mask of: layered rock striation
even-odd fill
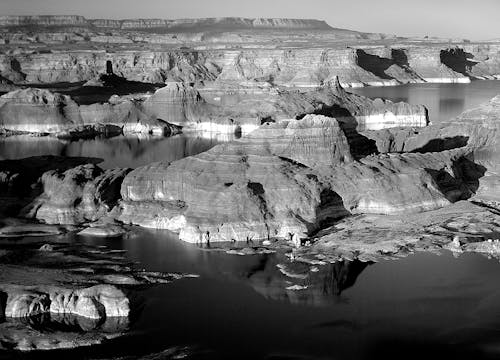
[[[427,82],[452,83],[469,82],[473,79],[498,79],[500,75],[500,44],[476,44],[392,43],[382,46],[371,46],[354,42],[348,48],[337,43],[314,46],[295,46],[283,48],[274,44],[270,46],[250,46],[242,49],[238,39],[224,39],[229,45],[218,48],[210,48],[210,42],[199,40],[203,45],[191,47],[181,46],[189,40],[174,39],[178,48],[169,49],[150,47],[138,48],[136,43],[149,40],[141,38],[133,39],[116,34],[112,35],[96,35],[88,38],[98,42],[99,49],[95,49],[92,45],[82,46],[76,49],[69,45],[61,50],[44,49],[39,51],[28,48],[0,53],[0,76],[17,83],[41,83],[78,82],[91,80],[111,66],[116,74],[129,80],[156,83],[167,81],[193,82],[205,87],[246,86],[259,82],[296,88],[309,88],[319,86],[338,76],[343,85],[354,87],[375,85],[380,86]],[[106,49],[101,43],[113,44],[113,40],[118,43],[117,48]],[[82,42],[77,39],[68,35],[68,41]]]
[[[1,288],[7,295],[5,302],[6,306],[3,316],[10,318],[25,318],[47,313],[58,314],[75,315],[92,319],[104,319],[112,317],[128,317],[130,309],[128,299],[122,291],[111,285],[98,285],[92,287],[72,290],[55,287],[48,289],[37,289],[34,286],[30,291],[23,287],[17,287],[13,285]]]
[[[108,102],[85,105],[78,105],[71,97],[40,89],[15,90],[0,97],[0,128],[5,132],[47,133],[72,138],[89,136],[100,133],[108,134],[151,133],[157,135],[170,135],[178,133],[181,127],[217,133],[247,134],[265,122],[291,118],[299,118],[309,113],[315,113],[334,116],[341,121],[344,129],[350,128],[350,136],[357,131],[382,129],[400,126],[426,127],[428,121],[426,107],[392,102],[379,99],[373,101],[367,98],[346,92],[335,77],[332,82],[320,88],[305,93],[286,89],[263,88],[258,91],[239,94],[236,102],[225,99],[233,95],[223,94],[214,102],[212,92],[201,93],[193,86],[180,82],[169,82],[150,96],[112,96]]]
[[[107,214],[116,204],[120,198],[120,186],[129,169],[112,169],[104,171],[94,164],[86,164],[64,171],[55,170],[44,173],[41,179],[43,193],[38,197],[23,211],[26,217],[35,218],[49,224],[78,224],[95,221]]]
[[[31,26],[45,27],[56,26],[83,26],[113,29],[171,29],[184,30],[206,28],[249,29],[259,28],[268,29],[278,28],[279,29],[312,29],[333,30],[326,22],[312,19],[261,18],[246,18],[234,17],[187,19],[175,19],[171,20],[163,19],[131,19],[123,20],[101,19],[87,19],[82,16],[51,15],[21,16],[4,15],[0,17],[0,27]]]
[[[122,182],[122,201],[118,209],[120,221],[150,227],[163,228],[178,232],[181,239],[191,242],[244,241],[254,239],[306,237],[335,219],[355,213],[393,214],[411,213],[435,209],[472,196],[474,181],[483,174],[464,158],[465,153],[460,150],[429,154],[373,155],[356,161],[347,137],[338,120],[318,115],[308,115],[300,120],[283,120],[273,124],[265,124],[241,140],[217,146],[204,153],[171,163],[157,163],[132,171]],[[152,211],[148,217],[146,210]]]
[[[341,85],[337,77],[323,87],[306,92],[301,92],[287,89],[261,88],[254,92],[238,94],[233,101],[232,95],[222,94],[214,101],[212,92],[200,92],[193,87],[182,83],[171,82],[144,101],[143,110],[156,118],[191,129],[215,132],[223,132],[247,134],[264,123],[293,118],[298,118],[311,113],[321,114],[337,117],[345,131],[350,128],[350,135],[357,131],[374,130],[403,126],[423,127],[429,123],[426,107],[392,102],[379,99],[373,100],[346,92]]]
[[[144,210],[143,203],[165,204],[163,213],[156,214],[154,226],[179,232],[182,239],[193,242],[259,239],[271,237],[287,237],[291,233],[306,233],[317,226],[317,218],[326,219],[341,216],[345,213],[339,198],[329,194],[326,188],[302,161],[315,168],[320,168],[352,160],[347,141],[336,120],[320,116],[308,116],[301,120],[291,120],[263,126],[242,140],[217,146],[202,154],[169,164],[157,163],[135,170],[126,177],[122,185],[122,199],[120,220],[133,223],[140,219],[133,216],[136,204]],[[148,226],[154,225],[152,220],[142,224]]]
[[[103,104],[79,105],[69,96],[51,92],[50,90],[29,88],[10,92],[0,97],[0,128],[3,132],[53,134],[62,137],[74,138],[92,136],[99,134],[110,135],[135,133],[172,134],[178,133],[180,129],[165,122],[145,114],[134,100],[116,97],[111,98],[109,102]]]

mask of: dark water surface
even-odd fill
[[[128,251],[128,256],[149,270],[196,273],[200,278],[180,280],[170,284],[154,286],[139,291],[140,311],[134,314],[130,331],[126,336],[92,348],[64,351],[40,352],[22,356],[28,358],[73,359],[84,358],[112,358],[132,354],[141,355],[161,351],[172,346],[187,346],[202,351],[193,358],[228,359],[459,359],[500,358],[500,261],[479,255],[465,254],[457,258],[446,252],[441,255],[419,253],[397,261],[385,261],[373,264],[346,262],[320,266],[305,279],[287,277],[279,271],[278,264],[291,264],[283,254],[241,256],[212,251],[179,241],[175,236],[167,232],[137,229],[118,239],[100,239],[72,236],[63,237],[62,241],[81,241]],[[104,159],[103,167],[134,167],[160,160],[171,161],[204,151],[225,139],[188,135],[169,138],[117,138],[67,142],[49,138],[12,137],[0,141],[0,158],[19,158],[36,155],[57,155],[98,157]],[[470,84],[419,84],[394,87],[356,89],[357,94],[427,105],[433,122],[452,117],[500,93],[500,82],[481,81]],[[297,291],[285,289],[292,285],[302,285],[305,289]]]
[[[25,135],[8,137],[0,139],[0,159],[16,159],[41,155],[51,155],[100,158],[104,161],[98,165],[103,168],[126,167],[134,168],[158,161],[174,161],[206,151],[222,141],[226,141],[224,137],[219,137],[209,134],[183,134],[171,137],[132,137],[119,136],[111,138],[99,138],[88,140],[71,141],[58,139],[53,137],[34,137]]]
[[[119,249],[126,249],[132,260],[138,261],[149,270],[185,272],[199,274],[200,278],[180,280],[170,284],[154,286],[140,292],[141,311],[135,315],[128,335],[91,349],[32,354],[28,357],[75,358],[102,358],[157,352],[173,346],[185,346],[204,351],[193,358],[255,359],[274,358],[299,359],[391,359],[450,358],[461,359],[498,358],[500,354],[500,262],[480,255],[466,254],[455,259],[448,251],[441,255],[418,253],[401,260],[376,263],[344,262],[319,267],[319,271],[312,273],[305,279],[291,279],[279,272],[277,264],[290,262],[281,254],[241,256],[212,251],[181,242],[167,232],[138,229],[119,240],[80,238],[71,241],[83,241],[93,245],[105,245]],[[308,287],[297,292],[285,289],[293,283]]]

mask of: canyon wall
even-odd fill
[[[486,45],[474,44],[454,47],[426,45],[393,46],[328,48],[324,47],[281,49],[216,49],[198,50],[192,49],[155,51],[151,50],[57,50],[47,51],[25,50],[0,54],[0,76],[17,83],[46,83],[87,81],[106,71],[108,66],[112,66],[114,73],[129,80],[160,84],[166,80],[192,82],[211,87],[246,87],[258,84],[303,88],[316,87],[329,82],[337,75],[344,86],[389,85],[417,82],[468,82],[472,79],[500,79],[500,45],[492,44]]]

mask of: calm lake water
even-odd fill
[[[104,168],[123,167],[129,167],[133,168],[157,161],[173,161],[205,151],[219,143],[231,140],[231,136],[206,133],[202,134],[196,133],[167,138],[157,137],[128,137],[100,138],[92,140],[69,141],[56,139],[51,137],[40,137],[18,136],[0,139],[0,159],[14,159],[38,155],[54,155],[103,158],[103,163],[99,164]],[[428,107],[431,121],[436,123],[444,119],[450,119],[466,110],[490,99],[500,93],[500,81],[477,81],[470,84],[414,84],[391,87],[372,87],[348,90],[372,98],[381,97],[396,101],[404,101],[413,104],[422,104]]]
[[[180,241],[168,232],[138,229],[117,240],[74,237],[67,240],[128,250],[130,258],[150,270],[197,273],[200,277],[152,287],[140,292],[141,311],[132,323],[128,335],[92,349],[90,358],[104,358],[152,353],[176,346],[187,346],[198,351],[193,359],[407,359],[435,358],[474,359],[500,357],[500,262],[480,255],[466,254],[455,259],[449,251],[440,255],[419,253],[400,260],[368,264],[357,262],[344,262],[321,267],[305,279],[291,279],[281,273],[276,265],[290,262],[281,254],[241,256],[206,250]],[[32,354],[28,358],[47,357],[64,359],[89,358],[89,349]],[[286,290],[293,283],[309,287],[301,291]]]
[[[461,359],[500,358],[500,261],[479,255],[465,254],[456,259],[449,251],[441,254],[418,253],[401,260],[376,263],[344,262],[321,267],[304,279],[291,279],[280,272],[277,265],[290,263],[283,254],[241,256],[212,251],[179,241],[176,236],[167,232],[136,229],[122,238],[114,239],[68,236],[57,241],[80,241],[127,250],[130,258],[149,270],[200,274],[200,278],[180,280],[170,284],[154,286],[140,291],[141,310],[132,321],[130,331],[126,336],[89,349],[35,353],[22,356],[26,358],[76,359],[81,358],[100,359],[157,352],[173,346],[188,346],[195,350],[195,359]],[[170,138],[129,139],[124,137],[74,142],[64,142],[48,138],[9,138],[0,142],[0,157],[17,158],[34,155],[55,155],[99,157],[104,159],[103,167],[136,167],[153,161],[178,159],[201,152],[226,139],[184,135]],[[358,94],[426,105],[430,110],[431,120],[450,118],[500,93],[500,82],[485,81],[455,85],[421,84],[394,87],[355,89]],[[306,286],[305,290],[295,291],[285,289],[293,284]]]
[[[52,155],[82,157],[91,157],[103,159],[99,166],[103,168],[127,167],[134,168],[158,161],[174,161],[206,151],[222,141],[229,141],[227,137],[210,134],[184,134],[171,137],[131,137],[119,136],[111,138],[98,138],[90,140],[68,141],[50,137],[33,137],[25,135],[11,137],[0,139],[0,159],[16,159],[41,155]]]
[[[447,120],[459,115],[465,110],[476,107],[482,103],[500,94],[500,81],[494,80],[489,81],[475,81],[469,84],[413,84],[390,87],[370,87],[354,89],[350,89],[349,91],[372,98],[378,97],[388,99],[394,102],[407,102],[415,105],[420,104],[424,105],[428,108],[430,121],[434,123],[438,123],[443,120]]]

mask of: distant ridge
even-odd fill
[[[333,30],[325,21],[310,19],[261,18],[226,17],[214,18],[184,19],[176,19],[172,20],[164,19],[126,19],[122,20],[104,19],[86,19],[85,17],[76,15],[41,15],[37,16],[0,16],[0,27],[78,27],[101,28],[123,30],[145,29],[144,30],[160,29],[173,32],[178,31],[232,30],[257,29],[288,29]]]

